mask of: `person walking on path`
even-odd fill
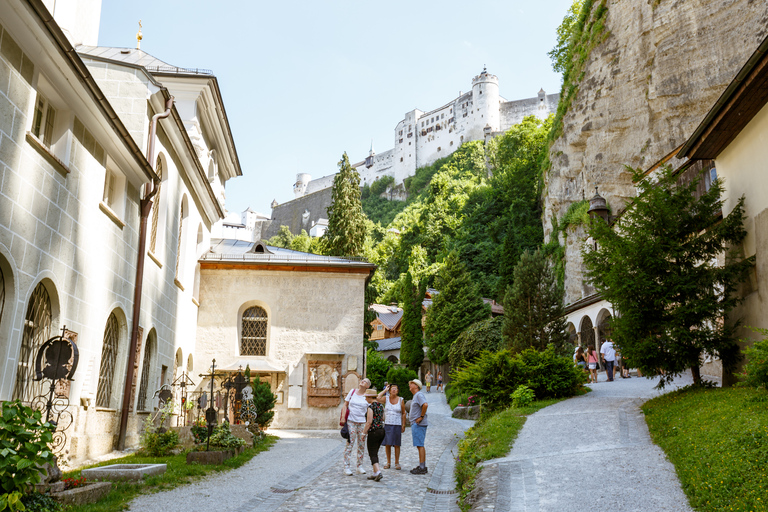
[[[427,393],[431,392],[430,389],[431,388],[432,376],[431,372],[428,370],[425,376],[425,382]]]
[[[605,343],[601,347],[600,352],[604,362],[606,369],[606,374],[609,382],[614,382],[615,364],[616,352],[613,343],[610,338],[607,338]]]
[[[357,389],[351,390],[345,399],[340,418],[340,425],[343,426],[347,417],[347,422],[349,433],[349,440],[346,445],[344,453],[345,475],[353,475],[351,463],[351,457],[354,444],[357,450],[356,457],[356,469],[359,474],[364,474],[366,473],[362,466],[364,451],[366,418],[368,407],[368,403],[365,397],[366,393],[371,384],[370,380],[365,377],[360,383]],[[349,417],[345,415],[349,409]]]
[[[399,460],[402,434],[405,430],[406,420],[406,409],[404,405],[402,397],[399,397],[399,389],[396,383],[389,385],[378,395],[377,400],[384,405],[384,429],[385,433],[384,440],[385,450],[387,462],[383,469],[389,469],[391,466],[391,454],[392,448],[394,445],[395,459],[395,469],[400,470]]]
[[[425,441],[428,424],[427,412],[428,404],[425,396],[422,390],[423,385],[420,380],[414,379],[409,382],[409,389],[414,394],[411,404],[409,418],[411,425],[413,444],[417,448],[419,457],[419,465],[411,470],[412,474],[422,475],[428,473],[428,469],[426,466],[426,460]]]
[[[384,424],[384,406],[377,400],[378,394],[375,389],[368,389],[365,393],[365,398],[368,404],[364,433],[367,437],[366,443],[373,470],[373,474],[368,477],[369,480],[381,481],[382,477],[379,462],[378,453],[385,435]]]
[[[590,383],[597,383],[597,371],[598,357],[594,345],[589,345],[587,351],[587,364],[590,374]]]
[[[574,361],[576,366],[577,366],[585,372],[588,372],[587,368],[587,364],[586,357],[581,347],[577,347],[576,351],[574,355]]]
[[[443,391],[443,382],[442,384],[443,379],[441,371],[438,371],[437,378],[437,392],[439,392]]]

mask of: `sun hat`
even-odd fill
[[[410,383],[408,384],[412,383],[416,384],[420,391],[423,387],[423,386],[422,382],[418,379],[414,379],[408,382]]]
[[[368,397],[374,397],[374,398],[378,396],[378,393],[376,389],[374,388],[370,388],[368,389],[367,389],[364,396],[367,398]]]

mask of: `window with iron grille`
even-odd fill
[[[42,381],[33,381],[33,375],[34,358],[38,350],[46,340],[50,338],[52,316],[50,298],[48,292],[41,282],[36,287],[29,301],[25,318],[20,351],[17,368],[16,380],[12,400],[30,401],[36,396],[42,394]]]
[[[97,389],[96,406],[106,408],[110,407],[114,373],[117,356],[119,336],[119,323],[117,318],[114,313],[111,313],[106,324],[104,335],[101,361],[99,373],[99,379]]]
[[[141,373],[141,377],[137,405],[137,410],[142,411],[147,410],[146,404],[147,400],[147,392],[149,381],[149,377],[151,366],[151,361],[152,353],[154,350],[154,330],[148,337],[145,346],[144,356]]]
[[[180,281],[179,268],[181,257],[182,246],[183,228],[184,217],[185,215],[184,205],[182,204],[181,211],[180,209],[179,223],[176,260],[175,275],[176,279]]]
[[[242,319],[242,323],[240,355],[266,356],[267,329],[268,319],[266,311],[262,307],[255,306],[247,309],[243,314]]]
[[[157,238],[160,203],[160,189],[162,181],[162,176],[163,170],[162,165],[162,161],[158,156],[156,167],[156,173],[160,180],[157,185],[157,192],[154,197],[152,209],[152,219],[150,235],[150,252],[156,255]]]

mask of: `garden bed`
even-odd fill
[[[108,494],[112,486],[111,482],[92,482],[70,489],[58,492],[52,492],[51,495],[56,501],[64,505],[69,505],[77,507],[89,504],[95,503]]]
[[[245,450],[245,447],[237,447],[235,448],[220,450],[215,450],[217,449],[207,451],[203,450],[199,451],[190,451],[187,455],[186,460],[187,464],[202,464],[206,465],[215,464],[223,464],[226,460],[239,455]]]

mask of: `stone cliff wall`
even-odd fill
[[[692,1],[654,0],[645,2],[615,0],[607,2],[606,39],[592,51],[584,69],[584,74],[570,108],[563,118],[563,132],[550,149],[551,168],[546,175],[546,192],[544,196],[544,227],[547,238],[552,230],[551,217],[561,218],[571,203],[592,196],[596,185],[615,213],[636,193],[629,173],[623,166],[649,168],[684,143],[768,32],[768,2],[753,0]],[[572,303],[592,292],[583,282],[579,239],[583,240],[583,232],[569,232],[567,243],[561,234],[560,243],[565,246],[565,269],[566,303]]]

